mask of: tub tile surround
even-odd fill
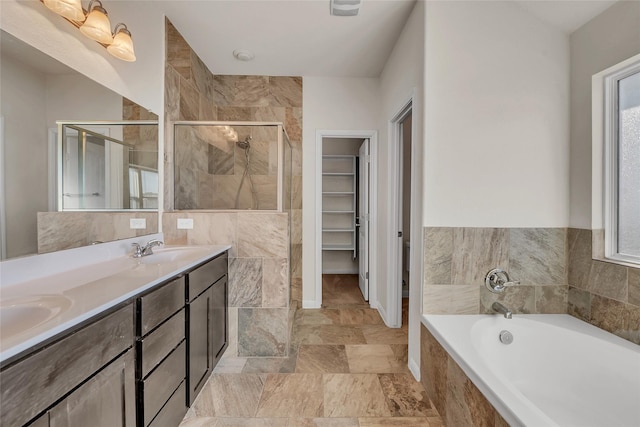
[[[570,228],[515,228],[507,229],[426,227],[424,231],[424,271],[423,310],[424,314],[467,314],[492,313],[491,304],[499,300],[515,313],[539,313],[544,314],[567,313],[633,342],[640,343],[640,269],[593,259],[594,245],[600,247],[601,232]],[[501,294],[493,294],[484,288],[484,276],[490,268],[501,267],[508,271],[512,280],[519,280],[521,285],[509,289]]]
[[[515,313],[566,313],[568,296],[566,259],[567,245],[567,229],[557,228],[470,228],[426,227],[424,231],[424,267],[423,312],[430,314],[469,314],[492,313],[491,304],[499,300]],[[487,272],[496,267],[506,269],[511,279],[520,281],[521,285],[510,288],[501,294],[490,293],[484,286],[484,279]]]
[[[421,325],[421,382],[439,414],[447,426],[486,426],[505,427],[509,425],[484,396],[446,351],[423,325]]]
[[[289,305],[289,252],[288,248],[289,226],[287,213],[252,211],[218,212],[181,211],[177,212],[164,212],[163,217],[163,230],[167,244],[179,245],[192,244],[232,244],[229,254],[229,345],[224,357],[287,357],[289,348],[289,330],[291,323]],[[177,229],[178,218],[194,219],[194,229]]]
[[[640,268],[628,267],[593,259],[594,246],[598,245],[601,233],[597,230],[590,230],[570,228],[568,232],[569,251],[568,258],[568,282],[569,286],[568,299],[568,313],[609,332],[640,345]]]
[[[302,217],[302,78],[282,76],[247,76],[213,75],[174,26],[166,19],[165,118],[165,171],[172,171],[174,167],[174,147],[172,123],[178,120],[206,120],[283,122],[292,146],[292,224],[291,236],[301,236],[301,222],[293,219]],[[180,197],[192,202],[198,201],[203,208],[213,209],[235,203],[235,193],[229,194],[225,189],[236,187],[244,169],[242,152],[234,146],[209,145],[208,151],[201,158],[207,160],[197,172],[189,174],[189,167],[176,169],[178,174],[188,174],[187,180],[194,183],[190,187],[200,189],[189,192],[186,188],[181,190]],[[252,156],[257,160],[262,157],[259,170],[254,171],[261,205],[275,209],[273,198],[268,196],[276,187],[273,150],[263,150],[263,155]],[[290,266],[293,279],[301,279],[302,238],[294,238],[291,243]],[[168,172],[165,176],[165,209],[172,210],[174,201],[173,176]],[[227,154],[216,161],[212,159],[222,153]]]

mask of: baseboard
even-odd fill
[[[360,272],[356,269],[323,269],[322,274],[355,274],[356,276]]]
[[[305,309],[317,309],[321,308],[321,304],[318,304],[316,300],[303,300],[302,303],[302,308]]]
[[[408,362],[408,366],[416,381],[420,381],[420,369],[418,365],[415,361],[414,359],[410,358]]]

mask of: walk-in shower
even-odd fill
[[[175,122],[174,128],[174,209],[179,210],[205,209],[210,210],[270,210],[285,211],[291,208],[291,147],[282,123],[260,122],[212,122],[192,121],[190,122]]]

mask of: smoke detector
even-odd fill
[[[361,0],[330,0],[331,15],[338,16],[357,16],[359,11]]]
[[[237,60],[247,62],[252,60],[256,57],[255,56],[251,51],[240,49],[233,51],[233,55]]]

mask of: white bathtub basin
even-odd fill
[[[640,347],[568,315],[514,315],[512,320],[495,315],[423,315],[423,323],[474,383],[511,426],[612,427],[640,426]],[[500,331],[509,331],[513,336],[512,344],[503,344],[499,339]]]

